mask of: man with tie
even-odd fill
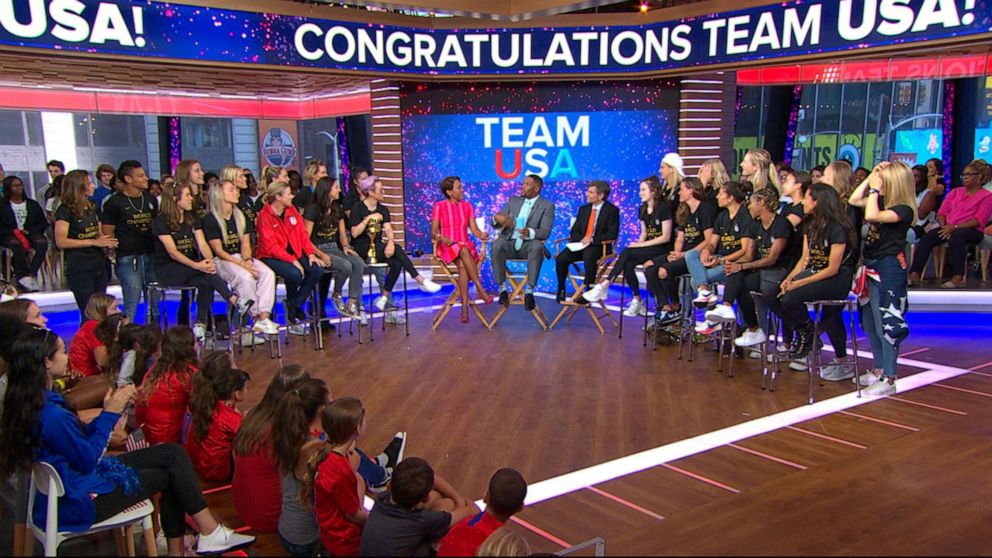
[[[583,260],[585,276],[584,281],[587,289],[592,287],[595,283],[598,259],[603,255],[603,242],[618,239],[620,215],[619,209],[607,200],[610,192],[610,186],[606,181],[591,181],[586,191],[587,204],[580,207],[577,216],[570,230],[570,242],[583,244],[583,248],[579,250],[566,249],[560,252],[556,259],[557,283],[557,299],[560,304],[566,299],[565,281],[568,275],[568,268],[574,262]],[[585,299],[580,297],[576,302],[585,303]]]
[[[525,308],[532,311],[535,307],[533,291],[540,273],[542,258],[550,258],[550,253],[545,247],[545,242],[551,234],[554,218],[555,205],[540,195],[544,181],[537,175],[529,175],[524,179],[520,196],[511,197],[499,212],[492,218],[492,225],[498,232],[498,236],[492,243],[492,264],[496,283],[500,289],[499,303],[504,306],[509,305],[509,283],[506,279],[506,259],[527,259],[527,280],[525,288]]]

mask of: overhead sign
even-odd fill
[[[784,2],[742,10],[635,26],[581,27],[426,29],[260,13],[149,1],[107,0],[0,0],[0,45],[171,59],[416,74],[450,75],[630,73],[768,59],[815,53],[837,52],[983,34],[992,31],[991,0],[805,0]]]

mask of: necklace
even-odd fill
[[[145,202],[143,195],[139,193],[140,202],[139,207],[135,207],[133,203],[132,198],[126,194],[122,193],[125,199],[127,199],[129,205],[135,213],[144,212],[144,208]]]

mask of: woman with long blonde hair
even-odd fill
[[[270,319],[275,299],[275,273],[259,259],[253,258],[249,233],[254,230],[254,224],[246,218],[237,205],[239,193],[234,183],[227,179],[209,190],[208,199],[210,212],[203,220],[204,235],[215,257],[218,275],[239,293],[256,302],[250,310],[254,319],[253,331],[273,335],[278,334],[278,328]],[[249,345],[262,342],[253,335],[246,335],[241,343]]]
[[[868,388],[864,391],[870,395],[886,395],[896,393],[895,385],[899,347],[909,333],[905,317],[907,306],[907,263],[905,257],[906,236],[916,217],[915,182],[911,168],[903,162],[884,162],[879,164],[851,195],[849,201],[851,205],[864,208],[864,218],[869,224],[864,247],[864,266],[878,275],[878,280],[868,279],[868,301],[860,306],[861,322],[871,344],[875,369],[862,375],[858,380]]]
[[[119,243],[115,237],[102,235],[100,222],[94,205],[89,199],[96,188],[86,170],[73,170],[63,178],[61,204],[55,213],[54,229],[56,246],[64,252],[64,275],[81,315],[93,293],[104,293],[109,280],[109,261],[103,249],[115,249]]]
[[[780,195],[782,190],[778,175],[773,166],[773,162],[770,154],[766,149],[756,148],[747,151],[740,165],[741,171],[741,181],[750,181],[753,187],[753,191],[757,191],[767,187],[774,188]]]
[[[698,172],[697,176],[704,185],[709,193],[715,198],[716,194],[726,183],[730,181],[730,176],[723,162],[719,159],[709,159],[702,164]]]

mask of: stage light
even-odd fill
[[[639,8],[640,13],[644,14],[648,12],[650,8],[649,4],[645,1],[640,3]]]

